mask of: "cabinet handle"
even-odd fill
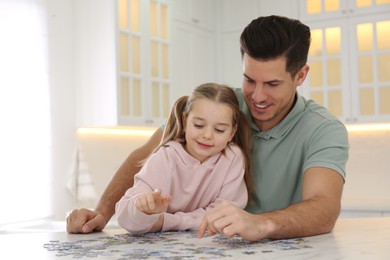
[[[192,22],[198,24],[200,21],[198,19],[194,18],[192,18]]]
[[[345,15],[346,14],[350,14],[354,13],[354,9],[351,9],[347,10],[342,10],[341,13]]]

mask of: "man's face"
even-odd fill
[[[302,68],[293,79],[290,73],[286,71],[286,61],[285,57],[280,57],[274,60],[264,61],[255,60],[245,53],[243,57],[243,73],[244,77],[242,87],[245,101],[252,114],[254,121],[261,131],[269,130],[279,123],[289,112],[294,104],[294,100],[297,87],[303,82],[309,69],[307,65]]]

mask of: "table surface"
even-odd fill
[[[68,234],[64,231],[32,230],[9,231],[0,233],[0,255],[2,259],[72,259],[76,258],[89,259],[217,259],[224,258],[247,259],[368,259],[390,259],[390,217],[381,218],[363,218],[339,219],[333,231],[327,234],[303,238],[280,240],[265,240],[257,242],[251,242],[245,241],[238,237],[227,239],[220,235],[198,239],[195,232],[170,232],[150,234],[138,236],[130,236],[122,229],[106,228],[105,231],[86,235],[80,234]]]

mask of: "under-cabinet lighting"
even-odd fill
[[[114,135],[135,135],[150,136],[155,132],[156,128],[130,128],[122,127],[124,128],[119,127],[117,128],[101,127],[98,127],[94,128],[78,128],[77,131],[80,134],[93,134]]]
[[[348,131],[369,131],[386,130],[390,130],[390,123],[383,123],[379,124],[356,124],[346,125]]]
[[[155,132],[156,128],[148,127],[150,128],[134,127],[130,128],[124,127],[84,127],[82,128],[78,128],[77,131],[80,134],[92,134],[115,135],[132,135],[151,136]],[[349,132],[354,131],[371,131],[390,130],[390,123],[384,123],[380,124],[350,124],[345,126]]]

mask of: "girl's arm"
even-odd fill
[[[144,202],[144,198],[153,193],[157,187],[163,191],[162,197],[167,198],[168,194],[164,192],[169,192],[171,179],[169,175],[170,171],[170,166],[166,163],[166,159],[161,151],[162,148],[151,156],[141,170],[135,177],[135,183],[133,187],[127,190],[125,194],[118,202],[115,207],[118,224],[133,234],[136,234],[150,232],[155,229],[154,224],[159,221],[161,211],[154,211],[144,205],[144,208],[140,210],[137,205],[139,199]],[[169,203],[169,201],[165,201],[164,203]]]
[[[133,181],[134,175],[140,170],[139,161],[141,161],[148,157],[152,151],[156,148],[161,140],[163,132],[159,127],[156,131],[145,144],[131,153],[126,159],[111,180],[100,199],[99,203],[94,211],[84,208],[78,209],[74,209],[71,214],[67,217],[67,233],[88,233],[96,231],[101,231],[105,226],[113,215],[115,211],[115,205],[122,196],[123,196],[127,189],[133,186]]]
[[[164,212],[164,220],[162,228],[162,231],[175,230],[188,230],[186,229],[194,230],[198,229],[201,222],[206,213],[223,201],[229,201],[238,207],[243,208],[246,206],[248,199],[248,194],[244,179],[244,161],[240,151],[239,154],[221,163],[231,164],[227,172],[219,172],[220,178],[225,178],[222,187],[209,187],[212,188],[216,188],[220,189],[219,193],[217,198],[204,208],[199,208],[190,212],[177,212],[173,214]]]

